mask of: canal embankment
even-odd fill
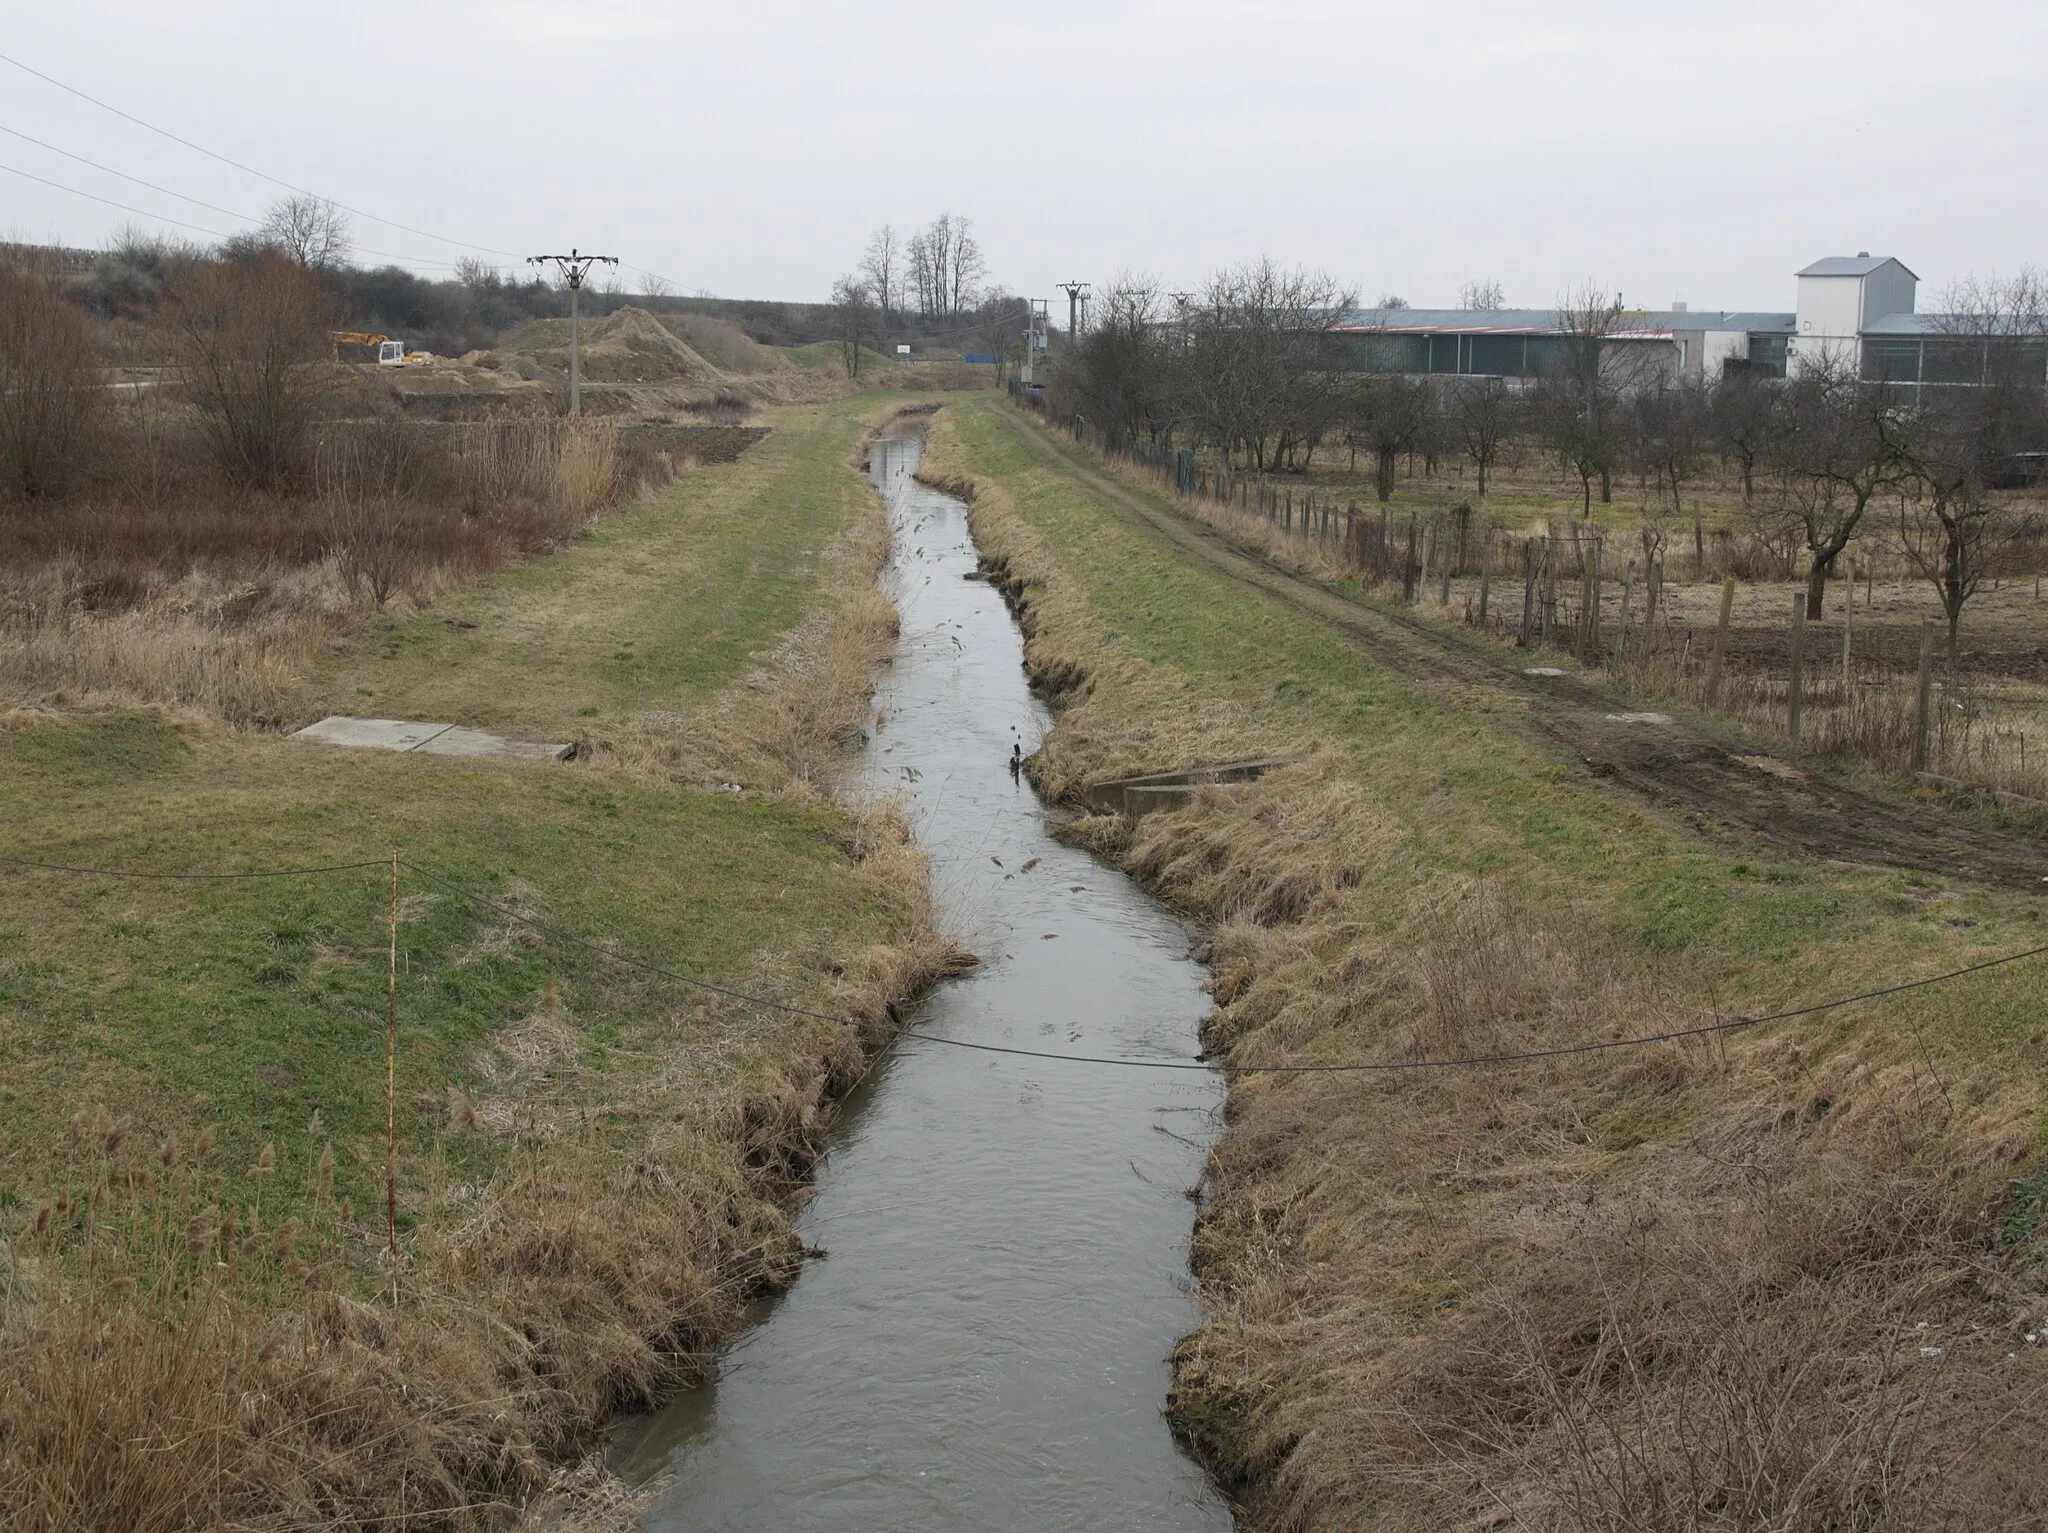
[[[1996,1519],[2017,1504],[2044,1383],[2038,1248],[2044,1055],[2036,974],[2014,962],[1899,995],[1691,1037],[1668,1036],[1958,970],[2040,944],[2037,897],[1881,863],[1820,860],[1620,787],[1558,749],[1515,686],[1438,663],[1428,641],[1354,592],[1306,581],[1301,600],[1271,589],[1272,567],[1192,526],[1158,490],[995,401],[960,401],[934,425],[925,473],[968,496],[978,544],[1027,620],[1027,660],[1059,707],[1033,768],[1050,797],[1081,807],[1086,785],[1208,762],[1305,755],[1251,784],[1202,788],[1174,813],[1079,816],[1070,831],[1213,930],[1207,1045],[1231,1081],[1193,1254],[1206,1319],[1176,1351],[1174,1424],[1262,1528],[1393,1529],[1519,1521],[1562,1526],[1664,1525],[1660,1506],[1739,1505],[1760,1520],[1852,1513],[1885,1528]]]

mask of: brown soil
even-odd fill
[[[1502,663],[1495,647],[1396,610],[1363,604],[1281,566],[1202,523],[1162,511],[1098,465],[1060,459],[1062,471],[1085,480],[1093,494],[1223,574],[1309,613],[1392,669],[1457,685],[1497,688],[1526,699],[1532,725],[1592,773],[1688,814],[1703,828],[1717,824],[1827,859],[1904,868],[2048,893],[2048,848],[2040,840],[1970,825],[1930,809],[1866,793],[1824,773],[1777,773],[1744,763],[1742,745],[1681,719],[1664,726],[1609,721],[1624,706],[1574,677],[1534,678]],[[1021,433],[1033,453],[1051,461],[1053,445],[1041,432]]]

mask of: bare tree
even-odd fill
[[[1703,387],[1690,380],[1658,377],[1632,392],[1628,400],[1631,452],[1647,486],[1653,484],[1659,499],[1668,491],[1673,516],[1682,514],[1682,485],[1703,468],[1711,436],[1709,403]]]
[[[995,358],[997,388],[1003,387],[1007,369],[1015,354],[1021,352],[1023,332],[1029,321],[1029,307],[1026,301],[998,286],[985,290],[981,297],[973,333],[978,347]]]
[[[1963,608],[2006,547],[2039,535],[2039,517],[2001,491],[2019,454],[2048,449],[2048,276],[2029,270],[2010,280],[1966,280],[1951,287],[1932,325],[1941,351],[1928,369],[1953,382],[1922,385],[1914,409],[1902,413],[1901,456],[1918,492],[1900,502],[1900,541],[1910,561],[1935,588],[1947,619],[1947,648],[1953,660]]]
[[[1826,581],[1835,561],[1857,532],[1874,496],[1904,481],[1909,467],[1902,453],[1903,414],[1883,386],[1861,382],[1853,362],[1825,356],[1809,363],[1783,389],[1784,427],[1775,440],[1774,495],[1764,511],[1801,536],[1810,554],[1806,616],[1810,621],[1822,618]]]
[[[1740,469],[1744,505],[1749,505],[1753,500],[1756,466],[1770,455],[1775,441],[1785,422],[1776,380],[1764,378],[1745,366],[1725,371],[1712,387],[1712,421],[1716,441]]]
[[[30,499],[60,495],[81,475],[84,455],[105,412],[104,377],[84,313],[63,298],[38,275],[0,265],[0,495]]]
[[[1356,302],[1356,295],[1324,273],[1282,269],[1268,258],[1218,273],[1208,280],[1200,308],[1194,311],[1185,356],[1179,414],[1227,458],[1242,450],[1259,473],[1277,466],[1288,434],[1327,409],[1343,383],[1324,351],[1327,336]]]
[[[331,201],[300,193],[273,203],[267,211],[258,232],[261,240],[308,271],[330,271],[347,264],[354,248],[348,216]]]
[[[1151,439],[1166,431],[1172,416],[1166,397],[1165,339],[1160,328],[1162,301],[1158,279],[1126,272],[1117,274],[1101,291],[1099,321],[1075,347],[1063,352],[1054,379],[1056,404],[1129,439]]]
[[[1462,309],[1492,311],[1504,308],[1504,297],[1501,283],[1492,279],[1481,279],[1461,284],[1458,296],[1458,307]]]
[[[1540,380],[1534,395],[1536,416],[1547,444],[1581,481],[1583,514],[1590,516],[1593,483],[1599,482],[1602,502],[1612,501],[1612,474],[1624,440],[1618,369],[1609,365],[1609,342],[1625,314],[1618,296],[1610,296],[1590,280],[1572,287],[1557,306],[1558,354],[1555,369]]]
[[[272,256],[250,265],[211,264],[191,269],[174,284],[172,313],[181,381],[196,410],[201,430],[220,471],[231,481],[255,487],[283,488],[299,471],[309,431],[324,398],[322,366],[328,355],[329,303],[316,281],[301,267]]]
[[[459,256],[454,268],[455,280],[472,294],[487,292],[500,286],[503,282],[499,272],[494,265],[474,255]]]
[[[884,223],[871,237],[858,267],[858,273],[864,280],[877,308],[881,331],[886,337],[892,326],[894,313],[902,306],[902,280],[903,250],[894,226]]]
[[[859,378],[861,347],[874,341],[878,312],[872,289],[863,275],[854,272],[835,280],[831,297],[835,336],[840,346],[846,374],[849,379]]]
[[[1382,504],[1390,500],[1395,486],[1399,455],[1414,443],[1424,422],[1426,383],[1400,373],[1386,372],[1369,375],[1359,380],[1352,391],[1348,438],[1354,446],[1370,452],[1375,460],[1375,486],[1377,498]]]
[[[947,276],[948,316],[956,319],[975,307],[987,268],[978,244],[971,232],[971,220],[959,218],[954,221],[951,266]]]
[[[1478,496],[1484,498],[1487,493],[1488,477],[1517,423],[1517,399],[1504,379],[1497,377],[1476,377],[1457,380],[1448,395],[1448,420],[1460,446],[1476,467]]]

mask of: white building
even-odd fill
[[[1782,378],[1831,358],[1870,380],[1905,385],[1981,382],[1992,325],[1971,316],[1916,313],[1917,276],[1899,260],[1862,254],[1821,259],[1797,272],[1795,312],[1737,312],[1694,309],[1680,302],[1665,310],[1632,310],[1620,315],[1602,342],[1612,355],[1630,356],[1629,377],[1717,380],[1733,368]],[[1401,308],[1358,312],[1334,329],[1330,354],[1346,368],[1534,380],[1556,370],[1566,353],[1567,335],[1555,309],[1425,310]],[[2040,342],[2021,340],[2027,365],[2048,372],[2048,335]]]
[[[1829,257],[1815,262],[1797,273],[1797,305],[1789,359],[1791,372],[1829,360],[1852,370],[1862,366],[1864,340],[1883,319],[1914,313],[1918,277],[1896,259],[1860,252],[1854,257]]]

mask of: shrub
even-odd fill
[[[31,500],[60,495],[80,477],[106,405],[102,374],[84,314],[32,273],[0,269],[0,495]]]
[[[283,489],[303,470],[309,437],[325,391],[322,365],[328,357],[328,299],[315,278],[290,262],[268,257],[244,265],[208,264],[183,272],[174,289],[173,314],[180,372],[219,472],[230,482],[253,488]]]

